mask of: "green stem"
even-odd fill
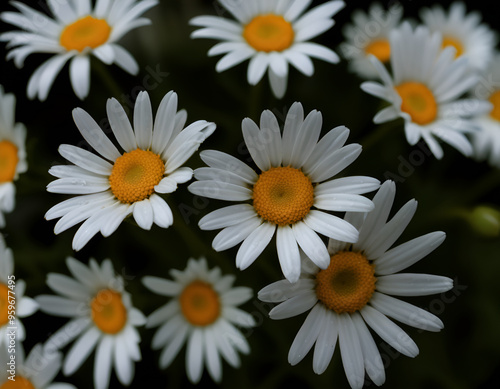
[[[121,88],[114,78],[111,75],[107,66],[99,60],[94,60],[92,66],[92,68],[110,92],[112,97],[118,98],[124,94]]]
[[[394,120],[389,123],[385,123],[373,131],[372,131],[358,142],[362,145],[364,151],[365,151],[371,148],[387,136],[386,135],[397,127],[401,126],[400,120]]]

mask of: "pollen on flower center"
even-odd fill
[[[115,197],[123,203],[132,203],[144,200],[154,193],[154,187],[160,182],[163,177],[165,169],[165,164],[159,156],[148,150],[137,149],[124,154],[116,159],[109,179],[111,190]]]
[[[86,48],[89,47],[93,49],[98,47],[107,42],[111,32],[111,28],[105,19],[98,19],[88,15],[66,26],[63,30],[60,36],[60,44],[69,51],[74,50],[81,52]]]
[[[0,284],[0,327],[4,325],[8,322],[8,313],[9,309],[8,308],[9,304],[8,293],[9,289],[8,288],[5,284],[1,283]]]
[[[411,117],[412,121],[421,125],[425,125],[434,121],[437,115],[437,104],[434,96],[427,86],[419,82],[405,82],[395,87],[395,89],[402,99],[401,111],[408,113]]]
[[[35,388],[31,382],[27,379],[17,374],[15,376],[15,380],[13,380],[7,379],[1,386],[0,384],[0,389],[35,389]]]
[[[269,222],[282,226],[296,223],[304,218],[309,212],[314,203],[314,189],[310,180],[301,170],[290,167],[275,167],[263,172],[259,177],[253,188],[253,207],[260,217]]]
[[[344,313],[352,313],[363,308],[369,302],[375,289],[376,278],[374,275],[374,267],[368,261],[364,255],[358,252],[345,251],[341,251],[332,256],[330,264],[327,269],[321,270],[316,274],[316,294],[318,299],[329,309],[334,311],[339,314]]]
[[[16,171],[17,165],[19,160],[18,157],[18,148],[11,142],[7,140],[2,140],[0,143],[0,183],[7,182],[12,182],[14,178]]]
[[[205,326],[213,323],[220,316],[220,303],[218,294],[210,284],[199,280],[195,280],[185,287],[179,298],[181,310],[185,318],[192,324],[198,326]]]
[[[494,119],[498,121],[500,121],[500,90],[497,90],[490,95],[489,100],[491,104],[492,102],[493,108],[490,113],[490,116]]]
[[[389,61],[391,52],[390,47],[390,43],[385,39],[380,39],[372,42],[368,44],[365,48],[365,52],[368,56],[369,54],[373,55],[383,63],[387,63]]]
[[[123,303],[121,294],[113,290],[108,289],[100,290],[91,302],[91,311],[92,319],[97,327],[102,331],[109,334],[115,334],[122,330],[126,323],[127,319],[127,311]]]
[[[455,48],[456,52],[455,56],[456,58],[462,55],[464,50],[463,51],[463,46],[461,42],[454,38],[448,36],[444,36],[443,38],[442,45],[443,49],[450,46]]]
[[[248,44],[258,51],[270,52],[275,51],[282,51],[290,47],[294,40],[294,31],[291,23],[287,21],[280,15],[268,14],[254,17],[244,28],[243,35]]]

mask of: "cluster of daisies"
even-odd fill
[[[296,365],[313,349],[313,371],[319,375],[328,368],[338,343],[347,380],[352,388],[362,388],[367,375],[377,386],[385,382],[385,368],[371,331],[405,356],[416,357],[419,348],[396,322],[429,331],[440,331],[444,325],[437,316],[396,297],[442,293],[454,287],[451,278],[402,272],[429,254],[445,240],[445,234],[438,230],[394,246],[416,212],[417,202],[411,199],[389,219],[396,192],[395,183],[365,176],[341,177],[342,171],[356,160],[363,148],[358,144],[346,144],[350,129],[339,125],[322,134],[322,114],[315,109],[307,114],[299,101],[291,106],[282,125],[270,110],[263,111],[258,123],[246,117],[241,124],[243,138],[252,159],[252,167],[229,154],[214,149],[198,153],[206,166],[194,170],[184,165],[215,130],[217,124],[200,119],[187,125],[187,111],[178,108],[178,95],[172,91],[163,96],[155,112],[148,92],[138,94],[131,118],[115,98],[107,100],[106,110],[113,138],[109,138],[89,113],[79,107],[73,110],[74,124],[93,151],[63,143],[57,151],[70,163],[51,167],[49,173],[57,179],[47,184],[47,191],[70,196],[45,212],[46,220],[58,219],[53,230],[57,234],[80,224],[73,238],[73,250],[79,251],[98,233],[105,237],[114,233],[125,219],[132,216],[138,227],[148,230],[155,224],[164,229],[173,225],[173,212],[165,197],[194,178],[188,187],[189,193],[231,203],[205,215],[198,221],[200,230],[219,230],[211,245],[216,252],[238,246],[235,268],[246,269],[266,250],[274,250],[284,277],[258,291],[259,300],[276,303],[269,316],[277,320],[308,313],[288,352],[288,363]],[[116,274],[111,261],[90,259],[87,265],[69,256],[65,261],[71,276],[49,272],[46,283],[57,295],[24,296],[25,283],[16,279],[17,319],[37,312],[68,318],[68,322],[24,357],[22,346],[26,330],[16,318],[18,368],[14,379],[29,388],[74,388],[71,384],[51,383],[59,371],[70,376],[94,353],[94,387],[107,389],[113,369],[123,386],[133,382],[135,365],[141,360],[141,332],[157,326],[150,348],[160,351],[159,368],[167,368],[186,345],[186,374],[191,382],[200,382],[205,367],[214,381],[221,382],[223,360],[236,369],[242,363],[240,354],[248,354],[251,348],[241,329],[256,326],[253,316],[238,307],[254,296],[250,287],[234,286],[235,275],[225,275],[202,258],[188,260],[185,270],[169,269],[170,279],[153,276],[142,277],[144,288],[165,298],[165,304],[146,316],[135,307],[122,277]],[[388,103],[374,118],[376,124],[402,117],[406,138],[412,146],[422,139],[438,159],[443,157],[442,140],[469,157],[488,158],[492,165],[500,166],[500,90],[494,82],[499,75],[500,56],[493,51],[497,36],[474,13],[467,13],[462,3],[455,3],[448,12],[439,7],[421,10],[423,24],[415,26],[403,20],[403,8],[395,5],[386,10],[377,5],[353,15],[354,23],[345,27],[346,42],[340,47],[352,70],[364,79],[361,89]],[[33,74],[27,84],[27,96],[45,101],[58,74],[69,60],[69,74],[74,93],[83,100],[90,92],[90,54],[108,65],[115,64],[134,75],[139,71],[135,58],[116,41],[132,30],[152,22],[141,15],[158,4],[158,0],[69,0],[47,0],[51,16],[13,0],[14,11],[2,12],[0,20],[23,29],[0,34],[10,51],[7,56],[20,68],[31,53],[53,53]],[[309,41],[333,27],[333,16],[345,6],[343,0],[328,1],[309,10],[310,0],[219,0],[233,18],[198,16],[189,21],[196,28],[191,37],[221,40],[207,52],[211,56],[224,54],[215,66],[218,73],[248,60],[248,84],[255,85],[268,73],[270,87],[277,99],[286,93],[289,64],[308,77],[315,71],[311,57],[336,64],[341,59],[331,48]],[[15,181],[27,168],[25,146],[26,126],[15,122],[15,97],[0,88],[0,226],[5,226],[4,214],[15,207]],[[0,335],[9,328],[9,276],[13,274],[13,255],[0,238]],[[0,361],[9,360],[6,336],[0,337]],[[5,388],[13,378],[1,370],[0,383]]]

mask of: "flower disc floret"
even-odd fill
[[[15,176],[17,165],[19,160],[18,155],[18,147],[11,142],[7,140],[2,140],[4,141],[0,141],[0,183],[7,182],[12,182]]]
[[[316,294],[319,300],[329,309],[334,311],[339,314],[346,313],[353,313],[363,308],[370,300],[375,290],[376,278],[374,274],[374,267],[361,252],[341,251],[332,256],[330,264],[328,268],[318,272],[316,276]]]
[[[60,44],[69,51],[74,50],[81,52],[88,47],[94,49],[102,45],[107,42],[111,33],[111,28],[105,19],[98,19],[88,15],[70,24],[64,28],[60,36]]]
[[[423,125],[429,124],[436,119],[438,107],[434,96],[431,90],[424,84],[417,82],[410,81],[399,84],[395,88],[402,100],[401,107],[401,111],[408,113],[411,117],[413,122]]]
[[[137,149],[124,154],[115,161],[109,180],[112,193],[120,202],[129,204],[144,200],[154,193],[154,187],[159,184],[164,175],[165,165],[160,156],[148,150]]]
[[[309,212],[314,203],[314,189],[310,179],[300,170],[288,166],[286,167],[278,167],[272,168],[262,173],[259,177],[253,188],[253,206],[260,217],[269,222],[282,226],[296,223],[304,218]]]
[[[281,15],[268,14],[266,15],[259,15],[255,17],[244,27],[243,36],[250,46],[252,46],[255,50],[264,52],[281,51],[285,50],[293,44],[295,34],[291,23],[285,20]]]

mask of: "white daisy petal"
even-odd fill
[[[417,328],[429,331],[440,331],[444,326],[441,320],[431,313],[401,300],[386,295],[382,293],[375,292],[370,302],[370,305],[382,313],[400,322],[411,326]]]
[[[90,60],[88,56],[75,56],[70,63],[70,77],[72,85],[76,95],[82,100],[88,95],[90,86]]]
[[[256,216],[254,208],[247,204],[239,204],[226,207],[213,211],[202,218],[199,222],[199,227],[203,230],[211,230],[228,227],[239,223]]]
[[[277,226],[276,242],[278,257],[282,271],[288,281],[293,283],[297,281],[300,275],[300,256],[296,238],[295,238],[293,229],[289,226]],[[273,233],[275,228],[273,225]]]
[[[326,317],[326,311],[321,304],[316,304],[308,315],[298,332],[290,348],[288,355],[288,361],[292,366],[295,365],[302,360],[312,347],[318,338]]]
[[[72,347],[68,353],[65,359],[63,367],[63,373],[66,375],[70,375],[77,371],[93,350],[96,346],[101,336],[102,335],[98,329],[94,327],[90,327],[87,331],[80,336],[78,340],[74,343]]]
[[[323,269],[327,268],[330,262],[330,256],[324,243],[318,235],[304,223],[300,222],[294,224],[292,228],[296,241],[307,256],[310,259],[319,267]]]
[[[325,310],[325,316],[323,320],[323,325],[317,338],[314,350],[313,361],[313,371],[317,374],[322,374],[328,366],[333,356],[337,340],[339,328],[338,317],[333,311]]]
[[[205,346],[203,341],[204,335],[204,329],[194,329],[190,335],[187,342],[186,361],[187,374],[190,381],[197,384],[201,378],[203,369],[204,355],[204,350]]]
[[[253,231],[249,236],[245,238],[236,255],[236,266],[242,270],[243,270],[250,266],[266,247],[274,235],[276,228],[275,226],[269,223],[263,223]]]
[[[414,357],[418,355],[419,351],[417,346],[413,340],[399,327],[391,321],[384,315],[375,309],[367,305],[360,312],[363,318],[370,327],[385,341],[398,351],[407,356]]]
[[[108,387],[110,378],[112,363],[112,356],[114,343],[112,337],[108,336],[104,336],[101,341],[97,347],[95,360],[94,367],[94,384],[97,389],[104,389]]]
[[[379,277],[377,279],[377,290],[383,293],[401,296],[420,296],[445,292],[453,288],[453,280],[447,277],[433,275],[423,274],[398,273]]]
[[[107,102],[106,108],[109,122],[114,135],[122,148],[129,152],[136,149],[137,145],[132,127],[126,113],[121,105],[115,98],[110,98]]]
[[[230,226],[225,228],[217,234],[212,243],[212,247],[217,251],[222,251],[227,249],[236,245],[245,239],[257,228],[262,224],[262,220],[258,217],[254,217],[240,223],[236,225]]]
[[[343,366],[350,385],[353,389],[357,388],[361,389],[364,383],[364,361],[363,354],[357,329],[349,314],[343,313],[345,314],[338,315],[339,331],[339,344]]]
[[[138,96],[135,104],[134,113],[134,127],[136,140],[138,147],[145,150],[150,148],[152,139],[153,120],[151,103],[149,96],[146,92],[141,92]]]
[[[344,220],[332,215],[320,211],[312,210],[304,219],[305,224],[315,231],[330,238],[352,243],[357,241],[358,237],[358,231],[350,224]]]

